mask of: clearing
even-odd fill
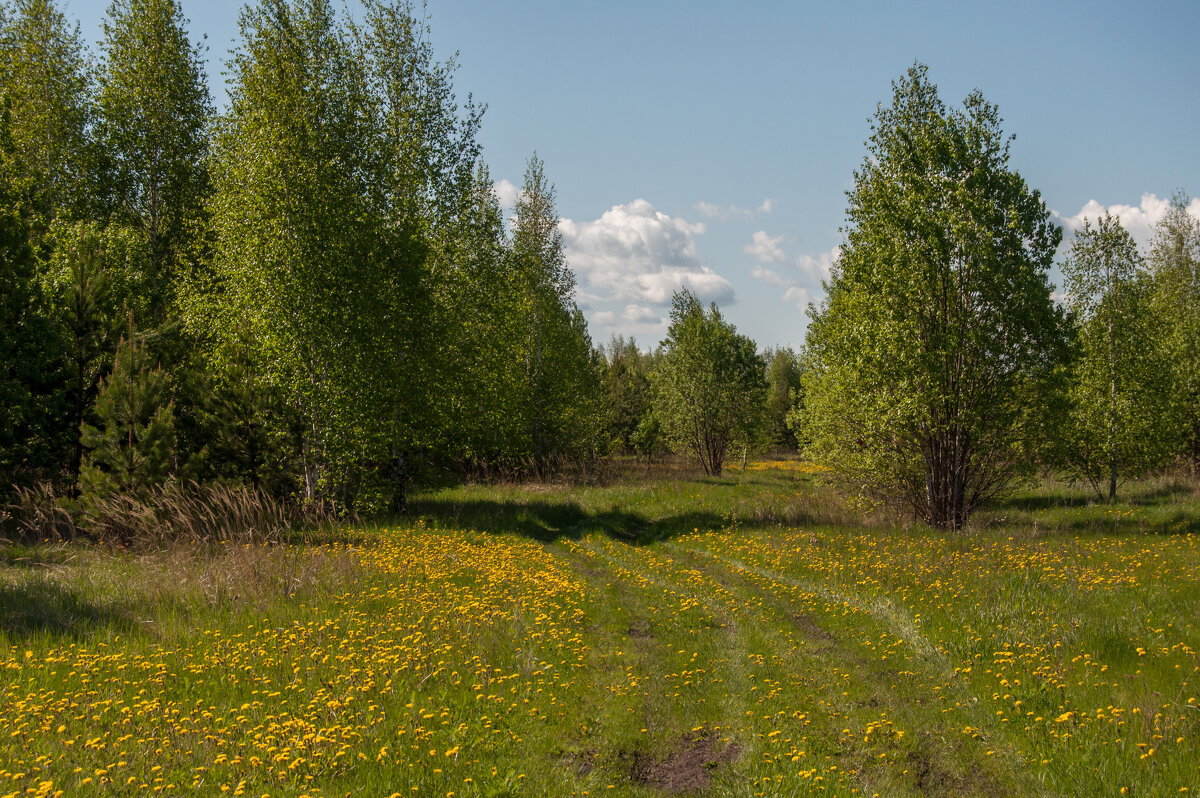
[[[1200,523],[1200,490],[1186,481],[1159,480],[1132,487],[1123,505],[1090,505],[1083,493],[1053,484],[989,509],[966,534],[953,535],[850,515],[795,461],[776,461],[718,479],[638,480],[599,487],[471,486],[421,493],[403,525],[347,530],[317,542],[128,552],[57,542],[0,548],[0,794],[453,795],[1172,795],[1200,789]]]

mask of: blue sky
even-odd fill
[[[456,88],[488,106],[480,139],[502,197],[510,200],[530,153],[536,150],[556,186],[569,258],[578,275],[580,300],[598,343],[614,332],[634,335],[645,348],[662,339],[671,291],[685,283],[718,302],[727,317],[762,346],[802,344],[805,304],[821,297],[820,280],[841,238],[846,192],[865,153],[869,117],[914,59],[927,64],[945,102],[954,105],[975,87],[1000,108],[1006,132],[1016,133],[1011,162],[1071,230],[1084,215],[1113,207],[1142,242],[1174,190],[1200,194],[1200,48],[1195,47],[1200,2],[880,2],[760,3],[692,2],[429,0],[434,46],[444,57],[459,51]],[[223,101],[222,63],[237,33],[238,1],[182,0],[193,35],[208,34],[214,94]],[[94,42],[107,1],[69,0],[62,5]]]

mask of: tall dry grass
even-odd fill
[[[211,542],[234,543],[276,542],[319,531],[347,520],[336,516],[328,505],[314,504],[305,505],[279,499],[250,487],[170,481],[139,495],[116,494],[77,502],[58,494],[49,484],[17,489],[16,501],[5,508],[5,525],[16,538],[31,541],[58,541],[84,538],[131,547],[159,545],[170,542]]]

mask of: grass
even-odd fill
[[[986,509],[962,536],[935,532],[883,514],[856,520],[807,470],[782,460],[716,479],[627,480],[601,486],[523,485],[450,487],[414,496],[404,525],[329,531],[321,543],[177,545],[136,553],[77,543],[7,546],[0,557],[0,794],[475,795],[1110,795],[1172,795],[1200,789],[1200,535],[1200,495],[1189,480],[1158,479],[1128,486],[1128,500],[1113,506],[1090,503],[1084,490],[1051,481]]]

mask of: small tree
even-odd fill
[[[1194,474],[1200,467],[1200,220],[1188,213],[1186,196],[1178,194],[1172,198],[1169,210],[1157,226],[1147,262],[1153,276],[1154,302],[1157,318],[1163,322],[1163,333],[1172,370],[1183,454],[1187,457]]]
[[[806,343],[803,428],[811,455],[830,468],[861,497],[904,504],[933,526],[959,530],[975,507],[1009,487],[1031,466],[1030,448],[1036,440],[1040,386],[1061,352],[1062,327],[1047,277],[1061,234],[1041,199],[1009,165],[1010,138],[1001,131],[998,110],[974,91],[958,111],[946,108],[922,65],[916,64],[893,87],[893,102],[877,109],[866,156],[850,190],[846,240],[821,307],[813,310]]]
[[[1139,270],[1141,263],[1134,240],[1116,218],[1106,213],[1093,227],[1089,220],[1076,234],[1063,268],[1069,297],[1068,302],[1078,326],[1078,353],[1070,383],[1071,412],[1065,436],[1068,447],[1067,466],[1075,475],[1085,478],[1102,497],[1101,485],[1107,482],[1107,498],[1114,501],[1120,478],[1136,475],[1161,463],[1172,453],[1174,422],[1170,365],[1152,306],[1150,281]]]
[[[655,414],[662,424],[668,438],[676,452],[689,453],[700,462],[706,474],[720,476],[728,449],[739,442],[747,448],[762,427],[766,388],[764,363],[751,339],[737,333],[733,325],[723,319],[715,303],[706,311],[695,294],[684,288],[673,296],[671,318],[661,363],[655,374]]]
[[[796,435],[789,421],[789,416],[795,404],[800,387],[802,374],[799,360],[791,348],[783,347],[776,349],[768,350],[764,357],[767,363],[767,383],[768,387],[766,403],[767,435],[771,446],[792,451],[796,451],[798,443]]]
[[[608,448],[611,452],[626,454],[636,449],[634,441],[640,427],[650,410],[651,400],[649,373],[652,367],[653,355],[641,352],[634,339],[614,335],[605,354],[604,387],[608,425]],[[651,434],[648,427],[646,433]]]
[[[85,424],[82,431],[82,441],[87,450],[82,467],[81,482],[85,498],[122,494],[136,496],[163,481],[170,472],[174,430],[173,408],[169,400],[165,374],[157,366],[151,367],[145,345],[137,340],[131,326],[129,335],[119,343],[112,373],[104,381],[96,400],[95,414],[98,425]]]

